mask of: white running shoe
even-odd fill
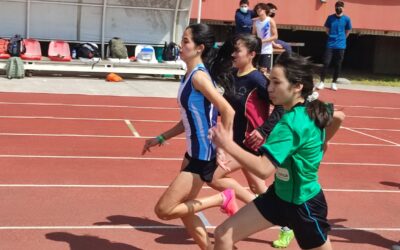
[[[324,89],[325,85],[324,87],[324,82],[322,81],[315,87],[320,90]]]
[[[339,90],[338,89],[337,84],[333,82],[331,86],[331,89],[335,91]]]

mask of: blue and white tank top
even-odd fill
[[[192,78],[195,72],[199,70],[206,72],[208,75],[208,72],[203,64],[198,64],[181,82],[178,93],[178,101],[180,108],[181,117],[185,129],[187,153],[193,158],[201,160],[209,161],[215,158],[216,153],[215,146],[208,138],[208,130],[212,127],[216,125],[218,112],[215,106],[199,91],[195,89],[192,83]]]
[[[271,19],[272,18],[268,17],[263,21],[262,21],[258,19],[255,23],[256,27],[257,35],[260,39],[266,39],[270,37],[271,37]],[[267,42],[269,43],[262,43],[261,55],[262,54],[272,54],[273,52],[272,42]]]

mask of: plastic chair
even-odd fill
[[[41,60],[42,56],[41,47],[39,41],[38,41],[34,39],[24,39],[23,42],[25,46],[26,50],[26,52],[20,56],[23,60]]]
[[[57,41],[51,41],[49,45],[48,52],[48,57],[53,61],[70,61],[72,60],[70,50],[69,44],[67,42],[59,40],[55,40]]]
[[[7,51],[7,46],[8,48],[9,41],[5,39],[0,39],[0,59],[6,59],[10,58],[10,56]]]

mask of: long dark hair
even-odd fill
[[[209,70],[212,62],[215,57],[217,52],[215,48],[214,47],[216,41],[214,33],[212,31],[208,25],[200,23],[201,24],[194,24],[190,25],[185,29],[190,29],[192,34],[192,39],[194,43],[198,46],[200,45],[204,45],[204,49],[201,55],[202,60],[207,69]]]
[[[314,88],[314,84],[313,79],[315,74],[320,70],[320,66],[312,63],[309,59],[298,55],[293,53],[283,53],[278,57],[276,61],[276,65],[282,66],[284,70],[285,76],[292,85],[301,84],[303,85],[301,95],[305,100],[306,109],[309,116],[315,123],[318,127],[322,129],[326,127],[331,123],[332,119],[332,114],[327,105],[319,100],[314,100],[310,102],[307,101],[307,97],[313,93]]]
[[[234,46],[240,41],[243,42],[244,45],[247,49],[249,53],[254,52],[256,53],[255,57],[253,58],[252,63],[254,67],[257,67],[259,59],[261,52],[261,39],[253,35],[249,34],[238,34],[233,38],[233,42]]]
[[[252,63],[254,67],[257,67],[258,60],[261,52],[261,40],[253,35],[249,34],[238,34],[233,37],[227,39],[226,41],[221,47],[218,52],[217,56],[213,59],[210,70],[211,77],[216,81],[216,83],[224,89],[226,93],[230,93],[233,89],[234,76],[232,71],[233,67],[233,61],[232,54],[235,50],[235,46],[239,41],[243,42],[244,46],[247,48],[249,53],[256,52],[256,56],[253,58]]]

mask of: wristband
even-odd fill
[[[162,144],[160,145],[164,144],[166,140],[164,136],[162,134],[156,137],[157,141],[158,139],[159,144]]]

